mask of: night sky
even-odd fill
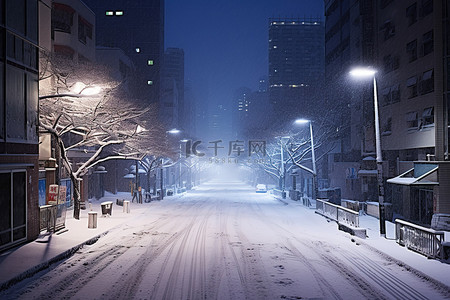
[[[175,47],[185,49],[185,80],[192,85],[196,98],[211,103],[229,103],[234,91],[238,88],[245,86],[257,91],[259,78],[268,74],[268,21],[269,17],[319,18],[323,20],[323,0],[317,0],[183,0],[166,0],[165,39],[165,47]]]

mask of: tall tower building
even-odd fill
[[[160,112],[162,116],[162,120],[166,123],[166,125],[175,128],[182,128],[185,132],[187,129],[186,121],[190,119],[185,115],[186,109],[186,104],[184,100],[184,53],[183,49],[175,48],[167,48],[164,54],[164,62],[162,72],[162,90],[160,106]]]
[[[97,46],[115,47],[120,48],[124,51],[127,56],[131,58],[135,66],[137,74],[137,80],[132,84],[130,89],[133,90],[138,98],[143,100],[147,103],[158,102],[160,98],[161,75],[160,77],[164,48],[164,0],[135,0],[131,1],[117,0],[83,0],[93,10],[96,15],[96,42]]]
[[[269,19],[269,98],[273,108],[275,120],[280,120],[282,115],[284,120],[301,116],[307,117],[311,117],[314,106],[318,105],[319,98],[316,93],[324,74],[324,28],[323,23],[319,20],[277,19]]]

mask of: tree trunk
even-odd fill
[[[81,201],[81,189],[80,182],[72,173],[70,176],[73,185],[74,191],[73,190],[74,199],[74,210],[73,217],[78,220],[80,219]]]

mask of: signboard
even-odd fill
[[[49,184],[49,189],[47,203],[49,205],[54,205],[58,204],[58,185],[54,184],[50,185]]]
[[[58,204],[64,204],[66,201],[66,193],[67,187],[62,185],[60,186],[59,187],[59,191]]]
[[[347,168],[346,171],[346,178],[349,179],[357,179],[357,173],[355,168]]]

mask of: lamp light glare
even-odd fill
[[[373,77],[376,73],[377,71],[373,69],[369,68],[355,68],[350,71],[349,74],[354,77],[359,78]]]

